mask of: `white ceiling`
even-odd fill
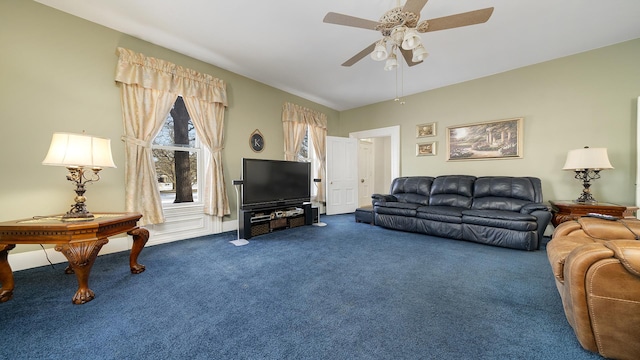
[[[455,14],[488,7],[496,8],[488,23],[422,34],[422,40],[430,55],[423,63],[410,68],[404,67],[402,79],[396,89],[396,73],[383,71],[384,62],[375,62],[368,56],[351,67],[341,67],[342,63],[378,39],[381,34],[376,31],[323,23],[326,12],[336,12],[376,21],[388,10],[399,5],[397,0],[186,0],[35,0],[43,4],[195,58],[337,110],[344,110],[396,98],[396,92],[409,95],[633,39],[640,38],[640,0],[430,0],[421,12],[421,20]]]

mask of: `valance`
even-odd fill
[[[167,61],[146,56],[118,46],[116,53],[119,57],[115,80],[127,84],[135,84],[144,88],[166,91],[186,97],[196,98],[209,103],[220,103],[227,107],[226,85],[224,81],[207,74],[202,74],[194,70],[182,67]]]
[[[299,122],[323,129],[327,129],[327,118],[326,114],[291,103],[285,102],[283,105],[283,117],[282,115],[283,122]]]

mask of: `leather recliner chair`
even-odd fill
[[[614,221],[583,217],[575,221],[571,221],[560,224],[555,230],[552,239],[547,245],[547,253],[562,301],[566,317],[582,347],[608,358],[623,359],[640,359],[640,239],[640,221],[633,219],[622,219]]]

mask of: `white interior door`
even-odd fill
[[[359,140],[358,153],[358,175],[359,179],[358,186],[359,201],[358,206],[361,207],[371,205],[371,196],[374,192],[375,187],[374,178],[374,145],[371,141],[363,140]]]
[[[327,168],[326,174],[327,178],[326,183],[326,214],[330,215],[355,212],[357,207],[358,193],[358,166],[357,155],[358,143],[357,139],[327,136],[326,141],[327,150],[326,153],[327,159],[326,164]]]

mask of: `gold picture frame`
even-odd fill
[[[416,156],[432,156],[436,155],[437,147],[437,142],[432,142],[416,143]]]
[[[432,123],[428,123],[416,125],[416,138],[422,138],[436,136],[436,123],[434,122]]]
[[[523,147],[523,118],[512,118],[508,119],[476,123],[457,126],[452,126],[447,128],[447,161],[478,160],[510,159],[523,157],[522,151]]]

